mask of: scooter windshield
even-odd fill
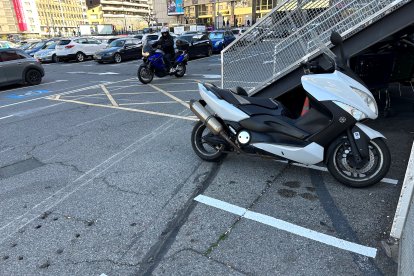
[[[328,48],[319,35],[314,34],[312,39],[311,42],[316,48],[328,58],[336,65],[337,56]]]

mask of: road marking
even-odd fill
[[[52,95],[45,96],[23,101],[21,101],[14,103],[1,106],[0,105],[0,109],[3,108],[17,105],[25,103],[43,99],[50,99],[57,96],[58,95],[67,95],[72,94],[78,92],[84,91],[96,88],[100,88],[99,87],[98,83],[97,85],[94,85],[81,88],[64,92],[57,93]],[[113,82],[107,82],[104,84],[114,84],[131,80],[132,78],[122,80]],[[76,87],[83,86],[81,85],[77,86],[74,87]],[[64,90],[66,89],[61,89]]]
[[[325,172],[329,172],[329,171],[326,167],[314,165],[309,165],[298,163],[292,163],[290,164],[299,167],[307,168],[321,171]],[[398,185],[399,181],[395,179],[385,178],[384,178],[379,182],[381,182],[394,185]],[[275,160],[276,162],[285,163],[289,163],[288,161],[284,160]]]
[[[110,101],[113,106],[117,107],[119,106],[117,102],[114,99],[106,88],[102,83],[100,86],[101,88],[104,92]]]
[[[57,101],[86,105],[90,106],[101,107],[116,109],[141,113],[142,113],[161,116],[166,117],[176,118],[185,120],[194,121],[198,121],[198,119],[196,119],[189,117],[171,114],[158,112],[130,108],[122,107],[117,107],[110,105],[96,104],[84,102],[73,100],[58,99]],[[49,99],[51,100],[55,100],[57,99],[51,98]]]
[[[1,117],[0,116],[0,120],[12,117],[15,115],[7,115],[9,116]]]
[[[166,91],[162,89],[157,87],[157,86],[150,84],[149,85],[149,86],[157,90],[167,96],[181,104],[187,108],[189,108],[189,104],[178,98],[174,96]]]
[[[96,72],[87,72],[79,71],[76,71],[72,72],[67,72],[65,73],[72,74],[81,74],[98,75],[117,75],[120,73],[112,72],[104,72],[100,73]]]
[[[119,104],[119,106],[123,106],[136,105],[143,105],[160,104],[169,104],[174,103],[172,104],[177,104],[177,102],[175,101],[166,101],[162,102],[145,102],[135,103],[131,103]]]
[[[199,195],[193,199],[199,202],[239,216],[243,218],[249,219],[287,232],[306,238],[338,248],[352,252],[369,257],[375,258],[377,252],[376,248],[369,247],[344,240],[331,236],[306,228],[269,216],[258,213],[226,202],[202,195]]]
[[[157,94],[160,92],[156,91],[142,91],[138,92],[126,92],[116,93],[112,93],[112,95],[132,95],[149,94]],[[177,90],[175,91],[168,91],[168,93],[177,93],[192,92],[196,92],[199,90]],[[112,88],[111,91],[113,91]]]
[[[35,86],[32,87],[35,87],[51,84],[63,82],[67,82],[69,80],[55,80],[57,81],[50,82],[46,82],[39,84]],[[3,93],[5,93],[18,90],[22,89],[26,89],[29,87],[25,86],[23,87],[21,87],[8,90],[0,91]]]

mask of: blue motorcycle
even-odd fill
[[[164,77],[168,75],[174,75],[178,78],[183,77],[186,71],[186,67],[188,59],[188,55],[185,50],[183,51],[179,51],[175,56],[173,61],[171,61],[172,68],[174,68],[174,72],[170,72],[170,70],[166,65],[164,61],[164,57],[165,53],[159,49],[154,49],[150,43],[147,43],[143,48],[142,54],[143,58],[143,64],[139,66],[137,74],[139,80],[144,84],[150,83],[153,79],[154,75],[160,78]]]

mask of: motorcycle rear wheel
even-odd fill
[[[191,141],[192,147],[195,153],[202,159],[206,161],[213,162],[217,162],[224,158],[227,154],[223,152],[225,145],[215,146],[209,144],[202,138],[210,133],[209,129],[200,121],[195,124],[193,128],[191,136]]]
[[[143,64],[139,66],[137,73],[138,79],[139,79],[141,83],[146,84],[150,83],[153,79],[154,75],[154,72],[148,68],[145,64]]]
[[[369,142],[369,157],[362,163],[357,165],[353,162],[353,158],[350,145],[347,137],[343,137],[338,139],[331,144],[328,150],[329,155],[328,157],[327,167],[332,176],[340,182],[350,187],[359,188],[367,187],[375,184],[382,180],[388,172],[391,162],[391,156],[388,148],[383,139],[379,138],[374,139]]]
[[[180,78],[184,76],[186,72],[186,65],[184,64],[178,64],[176,68],[177,68],[177,72],[176,70],[175,75],[177,78]]]

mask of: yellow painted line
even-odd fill
[[[132,95],[149,94],[157,94],[160,92],[150,91],[141,91],[137,92],[126,92],[116,93],[112,93],[112,95]],[[193,89],[191,90],[184,90],[168,91],[168,93],[176,93],[193,92],[197,92],[198,90]]]
[[[131,103],[119,104],[119,106],[138,105],[142,105],[159,104],[170,104],[172,103],[177,104],[177,102],[175,101],[165,101],[163,102],[145,102],[135,103]]]
[[[85,105],[91,106],[100,107],[122,110],[135,112],[148,114],[161,116],[166,117],[175,118],[192,121],[198,121],[198,119],[193,118],[189,117],[176,115],[158,112],[129,108],[109,105],[97,104],[90,103],[73,100],[71,100],[60,99],[55,101],[59,101]],[[54,98],[49,98],[52,100],[56,100]]]
[[[151,87],[167,96],[181,104],[187,108],[189,108],[189,104],[178,98],[174,96],[166,91],[151,84],[147,84]]]
[[[117,107],[119,106],[118,104],[111,95],[104,85],[100,85],[101,88],[104,92],[110,101],[113,106]]]

